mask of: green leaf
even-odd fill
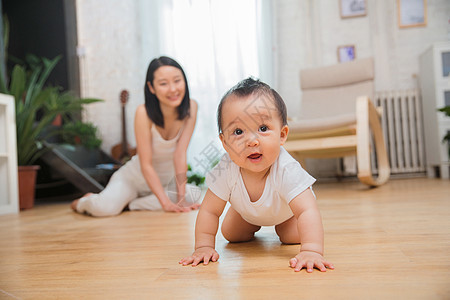
[[[61,127],[56,130],[50,125],[58,114],[65,120],[73,120],[73,116],[81,112],[84,105],[97,102],[104,101],[103,100],[91,98],[82,99],[74,95],[70,92],[63,92],[61,87],[57,86],[51,86],[45,87],[48,78],[61,58],[61,55],[52,59],[40,58],[34,55],[29,55],[25,58],[27,63],[23,66],[16,64],[10,76],[9,93],[15,97],[16,111],[16,125],[17,139],[18,161],[19,165],[27,165],[32,163],[43,154],[46,150],[39,146],[47,139],[57,134],[61,134],[65,131]],[[102,141],[95,136],[96,128],[93,131],[85,130],[81,132],[88,138],[87,142],[95,146],[100,144]],[[36,118],[37,113],[39,113],[40,119]],[[0,81],[0,91],[2,88]]]
[[[45,58],[43,58],[44,66],[44,70],[39,79],[38,84],[39,89],[42,89],[43,86],[46,81],[47,81],[48,77],[53,70],[56,65],[60,60],[61,59],[61,55],[58,56],[51,60],[49,60]]]
[[[40,92],[40,88],[37,86],[37,82],[40,71],[40,68],[37,68],[32,74],[27,85],[28,85],[26,89],[25,94],[24,105],[27,107],[32,107],[34,103],[32,103],[35,98],[36,95]]]
[[[17,106],[17,102],[21,102],[22,98],[23,95],[25,91],[26,79],[26,73],[23,67],[19,66],[20,65],[15,65],[12,72],[11,76],[10,89],[10,94],[14,96],[16,102],[16,106]]]
[[[443,112],[445,113],[447,117],[450,117],[450,106],[445,106],[445,107],[438,109],[438,111]]]

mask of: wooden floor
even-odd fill
[[[315,189],[324,222],[326,243],[326,257],[335,264],[336,269],[325,273],[315,271],[311,274],[304,272],[296,273],[288,267],[288,260],[298,252],[298,246],[280,244],[272,228],[263,228],[252,243],[228,244],[219,233],[217,245],[221,260],[208,266],[183,267],[178,264],[180,258],[191,253],[194,241],[194,225],[197,212],[174,214],[158,212],[126,212],[114,218],[93,218],[72,213],[67,203],[41,205],[17,215],[0,216],[0,299],[79,299],[83,298],[116,299],[345,299],[450,299],[450,181],[420,178],[421,179],[393,180],[378,189],[367,189],[357,182],[316,184]]]

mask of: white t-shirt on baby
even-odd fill
[[[280,147],[280,154],[278,158],[272,166],[269,174],[266,179],[265,187],[262,196],[256,202],[251,202],[240,172],[240,168],[231,160],[228,154],[224,154],[221,160],[206,176],[206,183],[209,189],[217,196],[225,201],[229,201],[232,207],[249,223],[260,226],[266,226],[277,225],[289,219],[293,214],[289,206],[289,202],[312,185],[316,181],[313,177],[307,173],[295,159],[282,147]]]

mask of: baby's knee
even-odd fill
[[[254,237],[254,232],[252,233],[240,233],[230,229],[225,226],[222,226],[221,231],[224,238],[229,242],[233,243],[246,242],[251,241]]]
[[[276,234],[278,235],[281,242],[281,243],[286,244],[300,244],[300,238],[296,229],[294,230],[287,230],[287,228],[282,228],[275,227]]]
[[[230,230],[229,230],[223,226],[222,225],[221,232],[222,234],[225,239],[229,242],[235,242],[235,238],[234,237],[231,233]]]
[[[298,244],[300,244],[300,240],[292,237],[280,235],[278,235],[281,243],[289,245]]]

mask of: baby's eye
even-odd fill
[[[244,132],[240,129],[238,128],[234,130],[233,134],[236,135],[240,135]]]
[[[265,125],[263,125],[259,127],[259,131],[262,132],[266,132],[268,129],[269,128]]]

